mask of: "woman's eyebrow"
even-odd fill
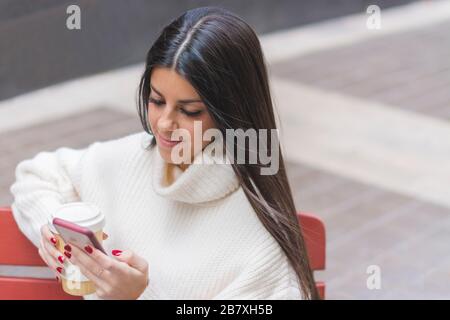
[[[178,103],[183,104],[198,103],[202,103],[203,101],[199,99],[186,99],[182,100],[178,100]]]
[[[176,101],[181,104],[199,103],[203,103],[204,102],[200,99],[184,99]],[[150,84],[152,90],[153,90],[159,95],[162,97],[164,97],[154,86]]]
[[[155,88],[151,83],[150,86],[152,90],[153,90],[159,95],[163,97],[163,95],[156,89]]]

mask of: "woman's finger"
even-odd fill
[[[54,273],[55,277],[59,282],[60,280],[59,272],[56,271],[48,261],[48,257],[44,254],[44,251],[40,248],[38,249],[38,253],[43,261],[46,263],[49,268],[51,268]]]
[[[106,280],[110,276],[109,272],[101,269],[92,270],[88,269],[83,265],[76,260],[72,260],[74,261],[70,261],[77,267],[78,267],[80,272],[90,280],[94,283],[97,289],[102,289],[107,287],[108,285]]]
[[[45,240],[42,237],[40,240],[40,245],[39,252],[41,256],[48,266],[55,269],[58,264],[56,258],[52,257],[51,254],[49,254],[47,249],[46,248]]]
[[[147,261],[143,258],[139,256],[132,251],[128,250],[124,251],[118,250],[113,250],[113,254],[118,261],[124,262],[135,269],[136,269],[142,273],[147,273],[148,271],[148,265]]]
[[[58,263],[60,267],[62,267],[66,258],[53,244],[53,243],[48,242],[50,241],[43,240],[43,246],[44,248],[51,257]]]
[[[110,274],[110,272],[102,267],[100,264],[93,259],[86,253],[79,248],[74,245],[70,244],[72,248],[72,255],[70,259],[70,262],[76,265],[85,276],[94,282],[97,286],[104,287],[106,283],[106,280]]]
[[[55,246],[57,245],[57,240],[55,236],[51,231],[48,226],[46,224],[41,227],[41,234],[43,238],[44,238]]]
[[[88,250],[84,250],[88,253],[88,256],[100,265],[103,269],[114,272],[114,271],[118,269],[119,265],[119,263],[114,259],[108,256],[99,250],[98,249],[89,247]]]
[[[63,272],[63,265],[49,253],[45,247],[45,243],[42,237],[40,240],[40,247],[38,250],[38,252],[42,259],[53,272],[57,275]]]
[[[44,225],[41,229],[41,233],[42,235],[41,239],[43,239],[43,248],[58,262],[62,265],[64,264],[64,260],[66,259],[57,248],[57,239],[53,233],[50,230],[47,225]]]
[[[48,267],[53,268],[53,264],[52,264],[48,261],[48,257],[44,254],[44,252],[42,248],[42,243],[41,245],[38,249],[38,253],[43,261],[47,264]]]

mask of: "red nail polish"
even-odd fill
[[[60,273],[62,273],[62,269],[63,271],[62,267],[57,267],[56,270]]]
[[[59,256],[58,259],[61,264],[65,263],[64,262],[64,257],[63,256]]]
[[[112,254],[115,256],[120,256],[122,252],[121,250],[112,250]]]
[[[68,245],[65,245],[64,249],[69,252],[71,252],[72,249],[70,245],[66,244]]]
[[[93,250],[90,246],[86,246],[84,249],[90,254],[92,254]]]
[[[69,252],[65,251],[64,254],[66,257],[70,259],[71,258],[71,254]]]
[[[56,245],[57,243],[57,242],[56,238],[52,237],[51,236],[50,240],[52,243]]]

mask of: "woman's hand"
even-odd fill
[[[57,240],[53,233],[49,229],[47,223],[41,227],[40,232],[41,230],[41,235],[40,246],[38,250],[40,256],[49,267],[49,268],[55,272],[55,275],[58,281],[60,280],[59,274],[62,273],[64,260],[66,259],[56,247],[57,243]]]
[[[70,253],[65,255],[71,258],[69,259],[73,264],[79,267],[81,272],[95,284],[97,296],[103,299],[125,300],[130,299],[137,299],[147,287],[149,281],[148,274],[148,264],[146,260],[130,251],[112,250],[113,258],[108,256],[96,249],[88,246],[82,250],[74,245],[69,244],[70,249]]]
[[[38,252],[41,258],[55,274],[56,279],[60,282],[60,275],[63,271],[64,267],[64,261],[68,258],[61,254],[61,253],[57,248],[57,239],[53,233],[49,228],[47,224],[44,224],[40,230],[41,234],[40,245]],[[109,236],[105,233],[103,233],[103,240],[106,240]]]

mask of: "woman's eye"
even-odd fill
[[[202,110],[194,111],[193,112],[184,110],[185,109],[180,109],[182,113],[186,114],[188,116],[197,116],[201,114],[202,112]]]
[[[160,106],[164,104],[164,101],[152,98],[151,96],[149,99],[149,102],[154,104],[158,106]]]

